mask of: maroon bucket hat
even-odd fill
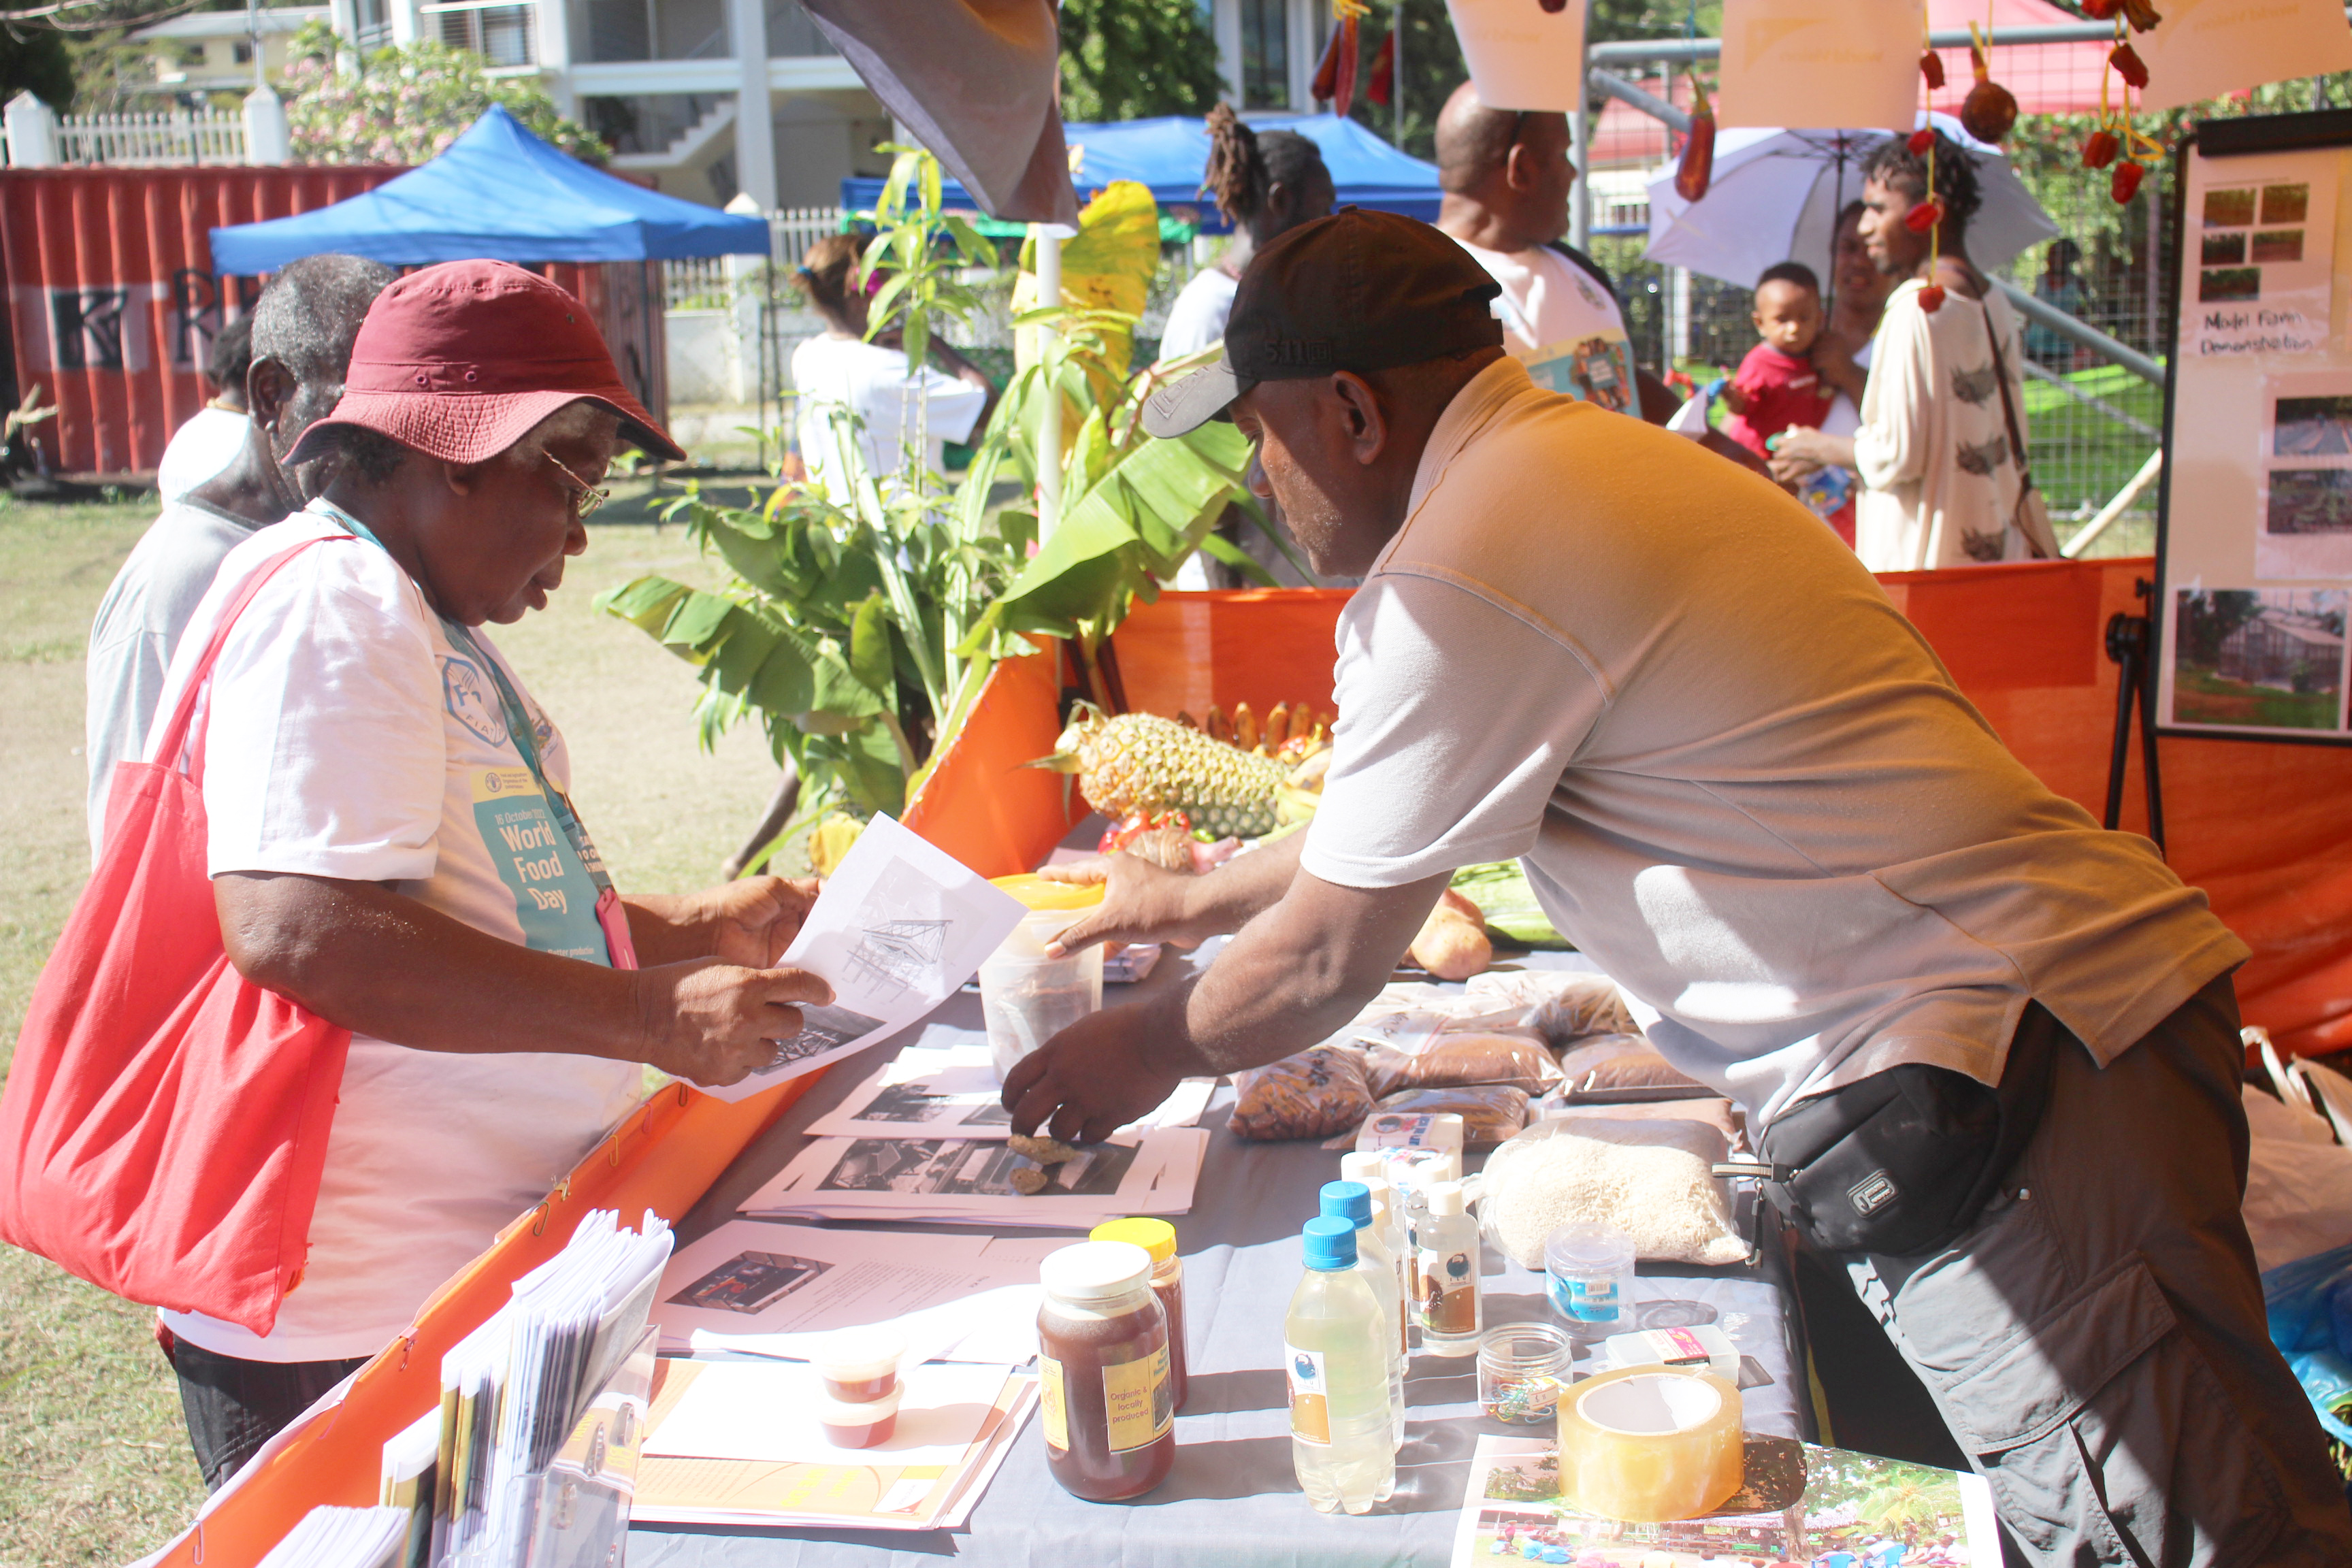
[[[374,300],[356,337],[342,394],[331,413],[308,429],[287,460],[297,464],[321,456],[321,432],[341,425],[365,427],[446,462],[474,463],[497,456],[556,410],[585,398],[619,415],[625,437],[657,458],[681,461],[685,455],[622,383],[612,356],[586,309],[562,287],[510,263],[467,259],[428,267],[394,281]]]

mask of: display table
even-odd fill
[[[1223,1130],[1234,1090],[1221,1086],[1201,1124],[1214,1129],[1190,1215],[1174,1219],[1186,1273],[1190,1396],[1175,1423],[1179,1449],[1171,1479],[1136,1502],[1096,1505],[1067,1495],[1050,1478],[1034,1417],[961,1532],[646,1528],[630,1533],[630,1568],[782,1568],[787,1564],[885,1563],[950,1557],[964,1564],[1139,1568],[1194,1563],[1444,1563],[1450,1552],[1472,1447],[1479,1433],[1521,1431],[1482,1417],[1475,1403],[1475,1359],[1415,1355],[1408,1378],[1409,1423],[1393,1499],[1364,1516],[1318,1515],[1307,1505],[1293,1475],[1281,1338],[1284,1310],[1301,1271],[1299,1227],[1316,1213],[1318,1186],[1338,1177],[1339,1154],[1315,1142],[1251,1142]],[[1778,1254],[1769,1250],[1758,1268],[1710,1268],[1643,1264],[1635,1299],[1702,1301],[1769,1381],[1744,1393],[1748,1430],[1798,1438],[1813,1436],[1794,1299]],[[919,1029],[835,1067],[737,1161],[679,1226],[682,1246],[722,1222],[804,1143],[803,1129],[907,1043],[942,1046],[983,1041],[978,994],[969,990],[947,1002]],[[1552,1319],[1540,1279],[1488,1247],[1484,1258],[1487,1322]],[[1107,988],[1109,1007],[1180,979],[1190,960],[1171,952],[1143,986]],[[1579,955],[1542,953],[1504,960],[1528,967],[1591,969]]]

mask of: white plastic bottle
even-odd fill
[[[1475,1354],[1483,1325],[1480,1233],[1476,1222],[1465,1212],[1461,1184],[1443,1181],[1430,1184],[1423,1191],[1428,1211],[1414,1219],[1416,1307],[1423,1350],[1436,1355],[1459,1357]]]
[[[1368,1187],[1373,1209],[1372,1225],[1393,1259],[1402,1325],[1402,1344],[1408,1363],[1414,1341],[1410,1279],[1411,1244],[1402,1206],[1407,1190],[1390,1184],[1388,1165],[1377,1152],[1360,1152],[1341,1156],[1341,1180],[1358,1182]]]
[[[1392,1447],[1401,1447],[1404,1437],[1404,1371],[1410,1350],[1403,1334],[1404,1314],[1395,1262],[1374,1222],[1374,1208],[1368,1184],[1346,1181],[1326,1184],[1319,1195],[1323,1216],[1346,1219],[1357,1228],[1358,1268],[1380,1302],[1383,1321],[1393,1331],[1383,1334],[1387,1349]]]
[[[1394,1489],[1394,1451],[1391,1431],[1386,1324],[1372,1289],[1357,1267],[1357,1229],[1349,1220],[1319,1216],[1307,1222],[1303,1234],[1305,1270],[1286,1315],[1284,1337],[1296,1473],[1311,1505],[1319,1511],[1361,1514]]]

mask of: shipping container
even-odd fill
[[[202,374],[215,333],[250,309],[265,279],[218,276],[211,268],[209,230],[312,210],[362,193],[404,172],[397,167],[0,168],[0,280],[8,307],[0,317],[0,395],[12,408],[36,385],[60,413],[37,428],[38,449],[51,468],[65,475],[151,475],[173,434],[209,396]],[[604,331],[625,381],[659,419],[667,412],[659,262],[539,267],[586,303]]]

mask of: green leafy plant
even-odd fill
[[[1149,598],[1188,556],[1242,486],[1248,446],[1232,426],[1214,423],[1179,441],[1152,440],[1139,426],[1150,376],[1129,383],[1111,367],[1111,340],[1135,319],[1118,312],[1054,306],[1024,313],[1017,324],[1053,328],[1044,353],[1016,374],[958,486],[926,470],[919,437],[897,473],[877,477],[862,462],[858,422],[847,409],[825,408],[845,468],[847,504],[781,482],[754,507],[719,506],[693,489],[671,508],[699,544],[723,557],[733,577],[716,594],[654,575],[633,580],[598,601],[700,668],[699,715],[705,742],[756,713],[779,760],[790,762],[804,783],[799,816],[778,840],[829,810],[900,811],[940,747],[965,719],[996,660],[1038,653],[1028,633],[1072,640],[1099,699],[1106,694],[1094,651],[1138,596]],[[968,225],[941,212],[939,168],[928,153],[898,148],[863,265],[887,273],[870,309],[869,337],[896,329],[913,363],[941,320],[961,320],[977,300],[959,277],[989,250]],[[1064,508],[1041,547],[1036,510],[1021,493],[1001,503],[1001,480],[1031,493],[1046,463],[1061,467]],[[1060,395],[1082,412],[1064,453],[1039,451],[1046,398]]]
[[[321,164],[417,164],[436,157],[495,103],[502,105],[535,134],[574,157],[601,165],[610,151],[591,131],[562,116],[535,79],[490,77],[483,56],[430,40],[379,49],[358,58],[357,69],[340,69],[335,60],[340,43],[323,22],[313,21],[297,35],[289,52],[292,62],[281,79],[295,162]]]

